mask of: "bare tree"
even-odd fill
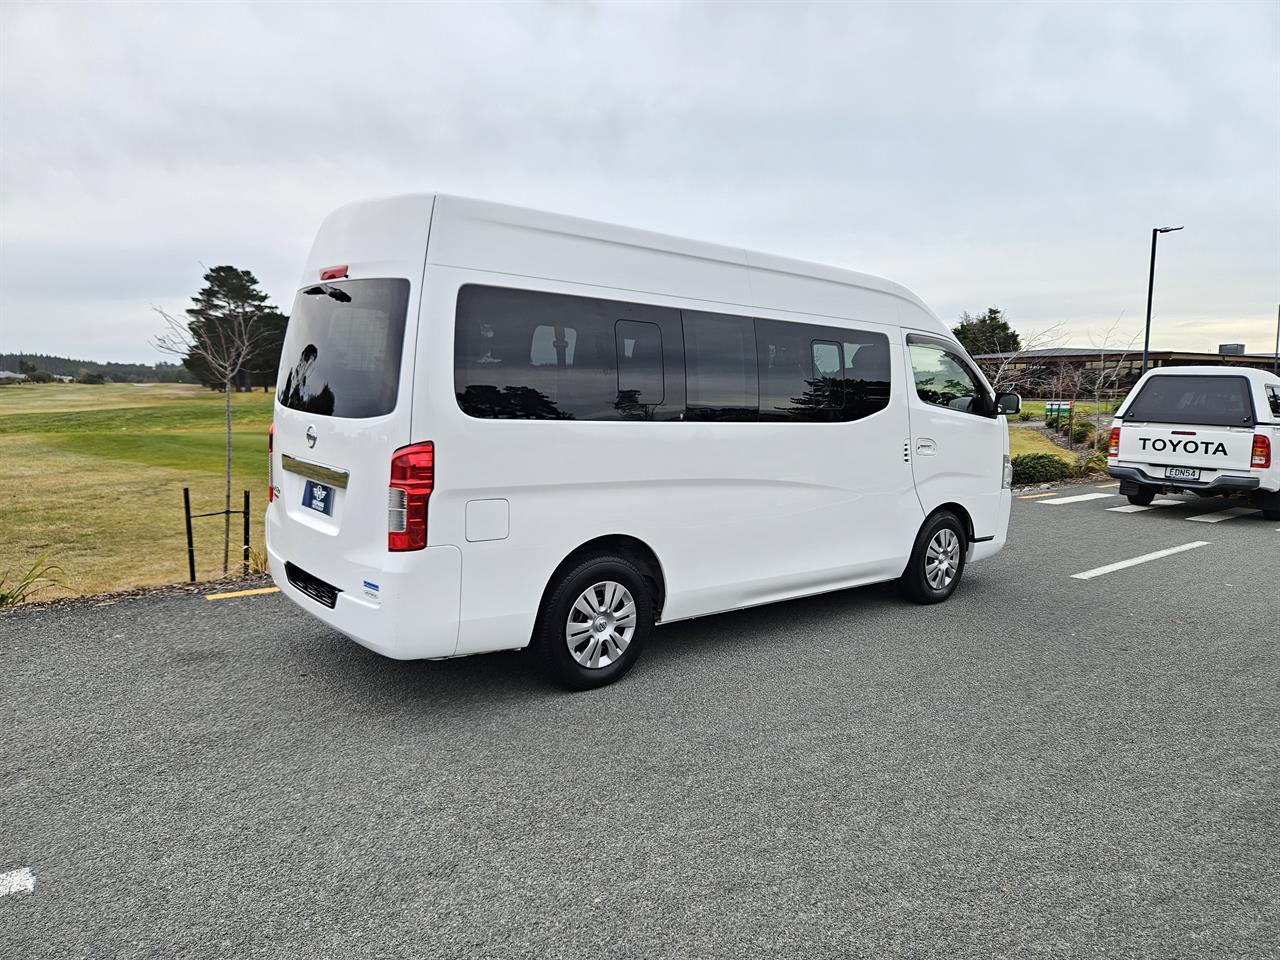
[[[1026,336],[1018,349],[993,355],[982,363],[984,373],[995,391],[1016,392],[1045,385],[1046,379],[1052,377],[1048,365],[1031,363],[1036,351],[1060,344],[1065,336],[1064,326],[1061,321],[1049,327]]]
[[[228,302],[216,323],[205,319],[182,320],[157,307],[151,307],[164,321],[166,330],[151,341],[158,350],[186,359],[190,358],[206,365],[214,380],[221,382],[224,395],[225,429],[225,498],[223,574],[229,570],[232,445],[231,396],[235,382],[264,338],[271,334],[259,321],[260,314],[252,305]]]
[[[1098,351],[1098,363],[1096,368],[1089,373],[1088,382],[1094,405],[1094,427],[1096,436],[1101,429],[1103,402],[1119,389],[1129,367],[1128,358],[1133,353],[1139,334],[1136,330],[1122,347],[1112,345],[1120,343],[1118,331],[1124,316],[1123,310],[1109,328],[1105,330],[1099,339],[1090,334],[1090,344]]]

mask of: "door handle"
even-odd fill
[[[931,456],[936,454],[937,450],[936,443],[932,439],[922,438],[917,441],[916,448],[917,454],[924,456]]]

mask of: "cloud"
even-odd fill
[[[1233,339],[1266,349],[1280,291],[1280,68],[1274,44],[1280,13],[1268,4],[950,5],[296,5],[9,4],[0,45],[0,346],[113,359],[151,359],[149,302],[180,310],[199,284],[200,264],[232,263],[253,270],[286,309],[312,235],[324,213],[347,200],[396,192],[440,190],[514,202],[878,272],[916,289],[945,319],[995,303],[1031,327],[1065,320],[1080,340],[1121,314],[1139,324],[1145,308],[1149,229],[1170,221],[1187,230],[1162,238],[1157,289],[1158,345],[1197,348]]]

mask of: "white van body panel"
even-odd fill
[[[296,504],[301,488],[285,488],[268,511],[268,550],[275,582],[299,605],[373,650],[396,657],[438,657],[520,647],[528,644],[544,591],[556,567],[583,544],[608,535],[635,538],[654,553],[665,588],[663,622],[896,578],[902,573],[927,510],[913,482],[911,451],[913,384],[901,319],[962,351],[944,324],[903,287],[865,275],[579,219],[443,195],[385,200],[344,208],[326,220],[303,275],[304,289],[333,264],[349,264],[352,276],[405,276],[412,282],[397,409],[385,421],[346,421],[371,438],[367,448],[348,438],[381,490],[366,497],[364,547],[344,552],[314,534],[315,520]],[[842,423],[482,419],[463,412],[454,390],[455,317],[461,289],[474,284],[876,332],[888,338],[892,389],[887,407],[859,420]],[[428,440],[435,445],[435,481],[429,502],[426,550],[387,553],[385,499],[389,458],[397,447]],[[1002,417],[986,420],[995,457],[981,456],[991,488],[969,502],[957,485],[946,499],[983,518],[969,560],[992,554],[1003,544],[1010,501],[999,480],[1008,434]],[[292,560],[341,590],[333,611],[288,583],[285,560]],[[279,484],[283,434],[300,434],[311,419],[276,402],[275,476]],[[318,447],[337,445],[348,429],[322,417]],[[376,602],[361,587],[370,578],[380,586]],[[285,452],[307,455],[293,439]]]

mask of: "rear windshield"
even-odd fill
[[[288,323],[280,368],[282,380],[278,393],[279,402],[289,408],[317,415],[347,418],[369,418],[392,412],[397,398],[409,285],[406,279],[369,279],[320,284],[299,291]]]
[[[1160,375],[1150,379],[1126,411],[1124,419],[1131,421],[1228,426],[1253,426],[1255,419],[1248,381],[1243,377],[1179,375]]]

